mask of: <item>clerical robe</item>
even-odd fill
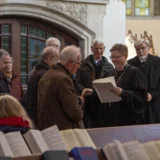
[[[117,102],[113,102],[109,104],[107,113],[106,114],[106,126],[116,126],[131,125],[144,124],[145,122],[146,100],[147,102],[147,86],[145,77],[142,71],[139,69],[130,65],[126,65],[123,71],[116,71],[116,68],[110,75],[115,76],[117,87],[119,87],[123,89],[121,96],[122,100]]]
[[[148,54],[146,62],[142,63],[140,61],[138,57],[137,56],[132,59],[129,60],[128,63],[139,68],[141,70],[142,70],[147,80],[147,82],[148,92],[152,95],[152,99],[151,101],[147,103],[146,118],[146,123],[148,124],[156,123],[160,123],[160,57],[155,56]]]

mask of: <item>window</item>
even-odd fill
[[[154,0],[154,13],[155,17],[156,15],[160,15],[160,0]]]
[[[0,47],[8,51],[9,53],[10,51],[10,42],[11,36],[10,25],[8,24],[3,24],[5,25],[0,25]]]
[[[13,70],[17,73],[21,75],[21,81],[23,86],[26,86],[28,81],[28,75],[37,62],[37,61],[45,46],[45,43],[46,39],[53,36],[59,39],[61,43],[61,49],[66,46],[69,45],[73,44],[77,46],[79,46],[79,39],[74,35],[72,35],[64,30],[50,24],[48,24],[37,20],[35,21],[31,19],[31,20],[17,18],[13,19],[5,18],[6,19],[1,19],[0,24],[0,47],[6,50],[12,55],[14,62],[13,66]]]
[[[151,14],[151,7],[149,6],[151,6],[150,2],[151,4],[151,0],[122,0],[126,5],[126,15],[129,16],[150,16]]]

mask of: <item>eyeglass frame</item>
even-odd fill
[[[143,50],[143,51],[147,49],[149,47],[145,46],[147,47],[142,46],[144,47],[138,48],[135,47],[136,51],[138,51]]]
[[[78,61],[70,60],[73,62],[79,65],[80,67],[81,63],[82,62],[76,62]]]
[[[122,54],[122,55],[115,57],[110,56],[109,58],[112,59],[117,59],[125,55],[126,54]]]

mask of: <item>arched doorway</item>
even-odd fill
[[[0,47],[6,50],[12,55],[14,62],[14,71],[21,75],[21,81],[24,86],[27,85],[28,77],[29,72],[31,71],[33,67],[36,63],[38,58],[42,51],[45,46],[45,42],[47,38],[54,36],[60,40],[62,46],[61,49],[65,46],[73,44],[79,46],[79,39],[72,33],[65,31],[61,28],[58,26],[42,21],[35,19],[29,19],[25,17],[20,17],[22,18],[1,18],[0,21]]]

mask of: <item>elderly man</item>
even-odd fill
[[[17,98],[20,102],[23,94],[22,86],[20,82],[19,76],[15,73],[14,73],[12,69],[13,63],[13,62],[12,58],[8,52],[2,49],[0,49],[0,93],[8,93],[15,97],[16,98]]]
[[[57,52],[60,52],[61,43],[60,42],[57,38],[53,37],[51,37],[47,39],[46,42],[46,47],[51,46],[52,46],[59,51]]]
[[[33,120],[36,126],[37,122],[37,95],[38,85],[39,81],[43,75],[44,75],[46,71],[48,71],[53,64],[56,64],[59,58],[59,52],[54,48],[50,46],[51,47],[46,47],[43,51],[40,57],[40,59],[38,63],[35,67],[34,71],[31,76],[29,80],[27,94],[27,110],[30,116]]]
[[[61,43],[60,42],[57,38],[53,37],[51,37],[47,39],[46,42],[46,47],[52,46],[53,47],[59,52],[60,52]],[[29,80],[32,75],[35,69],[35,65],[32,70],[29,74],[28,78]]]
[[[83,127],[82,118],[83,117],[83,113],[81,104],[83,104],[84,97],[85,93],[83,92],[81,96],[82,97],[77,97],[74,86],[72,78],[72,75],[76,73],[76,72],[79,67],[81,60],[81,55],[80,48],[79,48],[75,46],[68,46],[63,49],[60,54],[59,61],[57,64],[52,66],[41,79],[39,83],[38,90],[38,127],[40,130],[49,127],[53,125],[57,125],[60,130],[66,129],[81,128]]]
[[[160,69],[160,58],[156,56],[149,54],[149,43],[148,41],[143,39],[140,39],[136,41],[134,45],[136,50],[137,56],[129,60],[128,63],[132,65],[137,67],[142,70],[146,78],[147,82],[148,89],[148,93],[146,117],[146,123],[151,123],[149,124],[156,123],[160,123]]]
[[[93,54],[88,56],[85,60],[83,60],[79,69],[76,75],[77,87],[77,91],[78,89],[80,93],[82,92],[84,88],[91,88],[93,87],[92,82],[93,80],[98,79],[103,77],[107,77],[109,76],[108,74],[110,70],[113,70],[113,65],[108,62],[108,61],[103,55],[105,48],[103,40],[96,38],[93,42],[91,48]],[[92,94],[94,95],[88,96],[86,98],[85,108],[84,119],[84,124],[86,128],[94,127],[93,126],[93,121],[97,121],[94,119],[97,119],[97,115],[100,114],[100,105],[102,106],[100,103],[98,98],[96,94]],[[104,124],[100,124],[98,121],[99,124],[95,125],[100,127]]]

